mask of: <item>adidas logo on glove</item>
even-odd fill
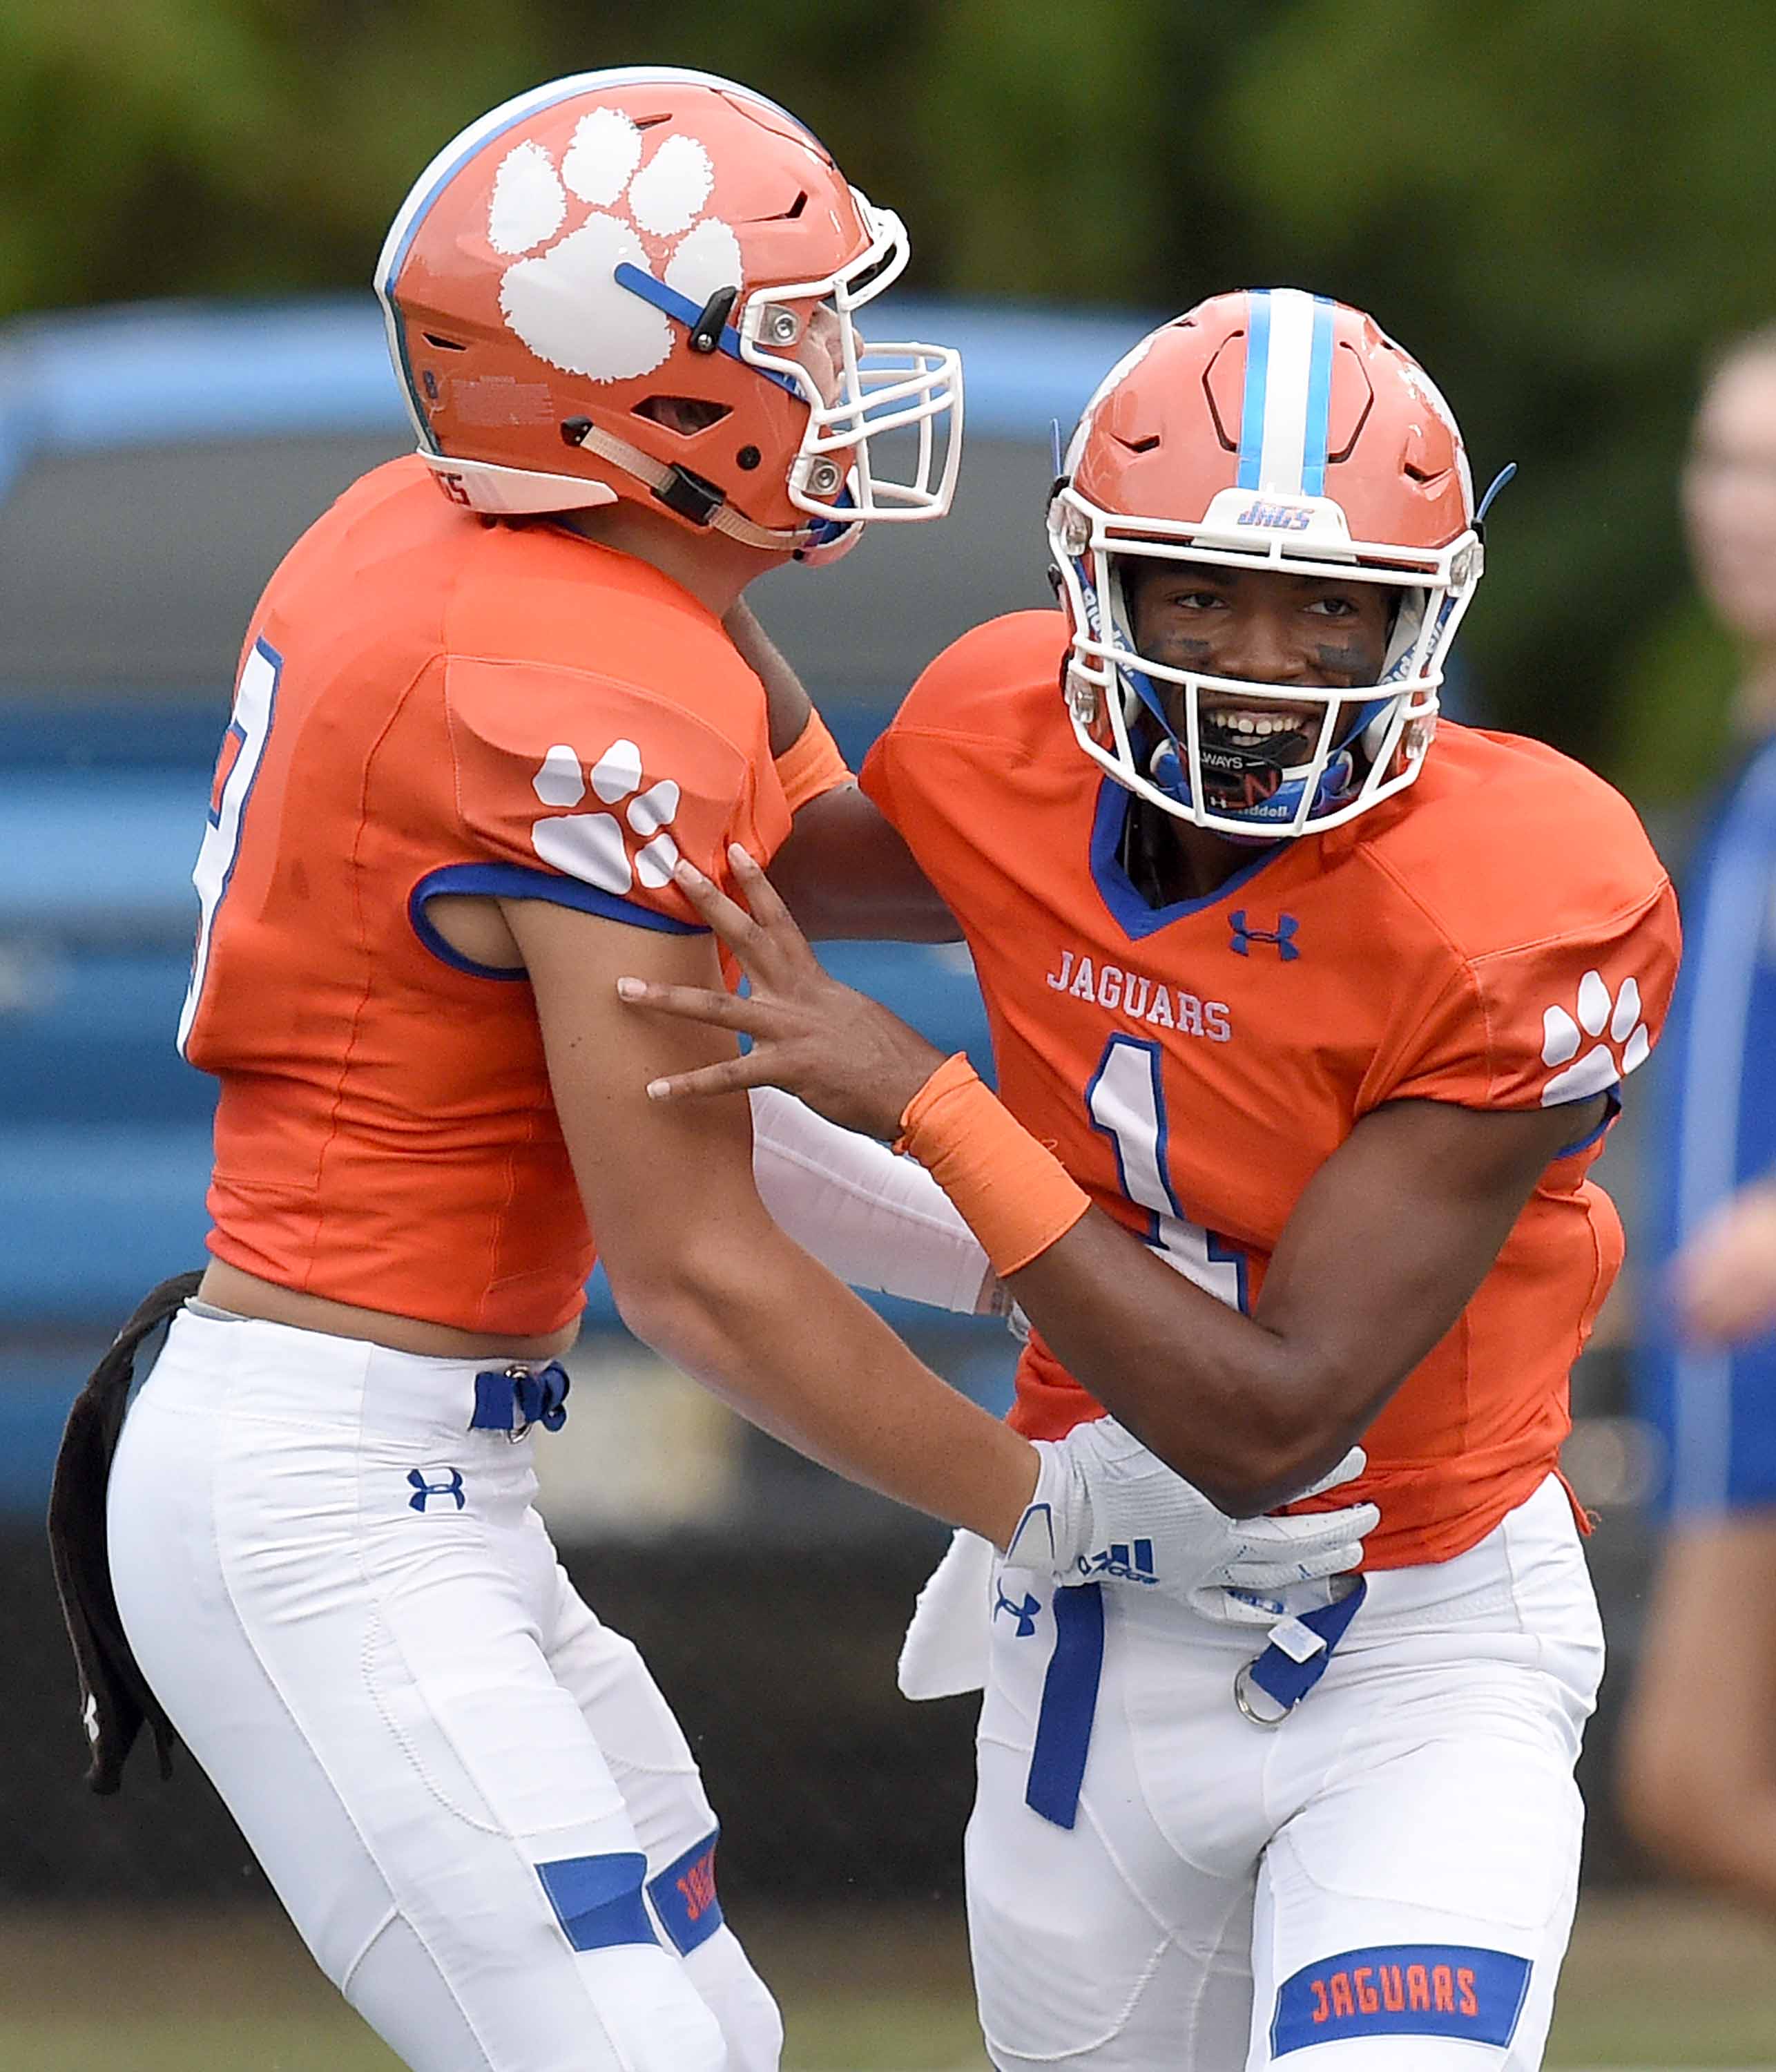
[[[1114,1542],[1100,1552],[1078,1557],[1077,1566],[1082,1579],[1093,1581],[1111,1579],[1149,1585],[1158,1583],[1153,1543],[1150,1539],[1137,1538],[1128,1543]]]
[[[1379,1511],[1370,1502],[1332,1511],[1235,1519],[1223,1513],[1111,1416],[1077,1424],[1060,1440],[1032,1441],[1039,1461],[1036,1487],[1005,1552],[1006,1568],[1051,1576],[1064,1584],[1117,1583],[1157,1590],[1211,1618],[1228,1618],[1230,1589],[1269,1595],[1299,1584],[1344,1574],[1359,1566],[1363,1536],[1379,1522]],[[1312,1496],[1355,1479],[1366,1466],[1361,1449],[1352,1449],[1332,1471],[1300,1494]],[[1243,1606],[1235,1622],[1266,1622]]]

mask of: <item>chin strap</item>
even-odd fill
[[[812,528],[779,529],[759,526],[730,507],[720,487],[679,464],[661,462],[586,417],[565,419],[561,428],[563,439],[569,445],[590,453],[640,481],[665,508],[693,524],[721,533],[750,547],[774,553],[796,553],[811,543]]]

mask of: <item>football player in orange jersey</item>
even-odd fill
[[[566,1581],[532,1504],[531,1434],[565,1418],[565,1370],[597,1241],[620,1310],[640,1336],[804,1452],[1024,1553],[1047,1584],[1095,1560],[1170,1593],[1349,1567],[1374,1507],[1236,1527],[1141,1449],[1098,1430],[1034,1445],[950,1391],[769,1219],[754,1185],[747,1115],[650,1106],[642,1084],[730,1053],[728,1040],[629,1013],[615,976],[715,984],[717,948],[673,879],[681,857],[718,874],[730,843],[769,856],[798,818],[870,819],[824,733],[779,682],[775,705],[723,627],[752,576],[838,550],[870,524],[941,514],[954,471],[955,356],[937,347],[862,344],[851,317],[904,263],[900,224],[850,189],[816,139],[761,96],[708,75],[647,69],[578,76],[520,97],[454,139],[421,177],[392,228],[377,280],[421,450],[360,481],[295,545],[253,617],[196,871],[201,916],[180,1047],[219,1081],[209,1265],[108,1455],[128,1358],[101,1367],[58,1468],[57,1550],[85,1677],[96,1783],[109,1789],[144,1712],[165,1745],[175,1729],[218,1786],[319,1963],[409,2066],[439,2072],[771,2072],[782,2029],[714,1898],[714,1822],[685,1741],[630,1644],[601,1626]],[[917,1202],[897,1243],[972,1305],[985,1264]],[[886,473],[874,442],[910,434],[907,473]]]
[[[915,1617],[902,1675],[912,1696],[985,1682],[968,1870],[971,1939],[989,2051],[1003,2072],[1066,2062],[1113,2072],[1264,2067],[1317,2045],[1352,2069],[1540,2064],[1576,1893],[1582,1815],[1571,1771],[1602,1666],[1602,1640],[1557,1449],[1568,1427],[1567,1375],[1620,1264],[1621,1227],[1588,1168],[1666,1009],[1679,952],[1671,887],[1626,803],[1585,770],[1534,742],[1437,723],[1445,654],[1482,570],[1481,528],[1457,425],[1423,371],[1362,313],[1294,290],[1223,294],[1152,334],[1112,372],[1086,410],[1049,510],[1062,612],[1016,614],[971,632],[931,664],[870,755],[862,776],[968,937],[993,1028],[1000,1098],[878,1007],[825,978],[763,874],[734,858],[750,915],[685,865],[680,882],[746,967],[750,997],[622,980],[635,1004],[752,1034],[750,1055],[655,1083],[660,1103],[773,1083],[924,1162],[972,1223],[1033,1328],[1018,1371],[1015,1428],[1050,1437],[1110,1412],[1234,1514],[1273,1504],[1360,1437],[1379,1520],[1361,1576],[1184,1605],[1140,1590],[1059,1589],[961,1535]]]

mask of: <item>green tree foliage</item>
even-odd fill
[[[536,76],[536,38],[521,11],[451,0],[7,0],[0,14],[0,163],[10,193],[32,199],[0,219],[0,309],[186,293],[220,294],[357,284],[367,279],[385,220],[419,168],[465,119]]]
[[[1700,356],[1710,340],[1776,311],[1776,12],[1766,0],[1721,0],[1699,12],[1646,0],[1493,0],[1479,10],[1422,0],[6,0],[0,23],[0,165],[17,204],[0,221],[0,311],[148,295],[273,292],[364,282],[393,208],[438,145],[489,105],[542,78],[597,65],[649,60],[734,72],[786,101],[834,144],[859,183],[901,209],[915,232],[916,284],[958,294],[1176,309],[1219,287],[1290,281],[1363,303],[1428,364],[1459,409],[1480,476],[1511,457],[1523,464],[1492,526],[1492,572],[1465,642],[1494,713],[1610,763],[1650,797],[1689,784],[1710,750],[1731,664],[1689,600],[1671,495]]]
[[[1430,0],[1310,0],[1253,38],[1213,117],[1212,146],[1243,184],[1285,267],[1366,305],[1428,362],[1459,406],[1478,472],[1516,457],[1524,472],[1497,508],[1488,590],[1466,639],[1503,721],[1585,748],[1650,799],[1692,784],[1717,740],[1731,668],[1689,598],[1675,522],[1674,482],[1702,356],[1710,343],[1776,312],[1775,13],[1764,0],[1723,0],[1699,14],[1638,0],[1491,0],[1484,10],[1453,10]]]

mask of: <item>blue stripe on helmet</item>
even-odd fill
[[[434,183],[413,215],[386,269],[381,285],[392,300],[393,285],[420,228],[444,189],[472,158],[502,136],[537,113],[590,91],[582,82],[565,88],[559,94],[524,105],[506,121],[480,138],[456,156]]]
[[[396,294],[394,286],[419,230],[444,189],[472,158],[497,139],[542,109],[552,107],[586,90],[583,84],[565,87],[562,92],[545,100],[527,101],[504,123],[457,154],[433,184],[413,213],[400,241],[375,285],[395,320],[392,333],[401,376],[410,398],[425,446],[434,453],[442,451],[421,403],[406,342],[405,318]]]
[[[618,285],[645,301],[689,331],[695,326],[701,314],[701,306],[631,262],[619,262],[612,276]],[[734,326],[724,326],[717,343],[720,352],[749,367],[742,351],[740,335]],[[754,366],[752,370],[801,400],[802,393],[791,378],[770,368]]]
[[[1237,487],[1255,490],[1260,484],[1265,410],[1265,390],[1270,329],[1270,298],[1268,290],[1254,290],[1248,296],[1249,314],[1247,339],[1245,383],[1241,422]]]
[[[1314,302],[1301,491],[1305,495],[1318,496],[1324,495],[1329,435],[1330,401],[1333,358],[1333,302],[1323,297],[1316,297]]]

